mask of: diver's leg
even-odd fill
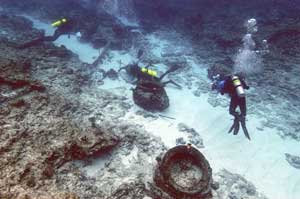
[[[178,84],[172,80],[168,80],[168,81],[162,83],[163,85],[164,86],[169,83],[171,83],[178,87],[180,89],[182,89],[182,87]]]
[[[236,135],[237,135],[237,134],[239,130],[239,116],[237,112],[236,113],[236,109],[238,105],[238,96],[233,95],[232,97],[231,95],[231,99],[229,109],[229,113],[234,116],[234,122],[228,133],[230,133],[234,128],[234,133],[232,134]]]
[[[236,96],[231,96],[230,104],[229,109],[229,113],[234,116],[236,117],[238,114],[236,111],[236,109],[238,105],[238,100]]]
[[[182,68],[180,66],[176,65],[174,66],[173,66],[164,73],[159,77],[159,80],[162,80],[166,75],[179,69],[180,68]]]
[[[54,41],[61,35],[65,33],[62,32],[58,29],[57,29],[54,34],[53,36],[44,36],[39,38],[26,43],[17,47],[19,49],[23,49],[28,48],[33,46],[38,45],[45,41],[53,42]]]
[[[59,32],[59,28],[58,30],[57,28],[52,36],[48,36],[44,37],[44,41],[47,41],[52,42],[56,40],[57,39],[59,39],[57,38],[63,34],[60,30]]]
[[[241,113],[242,116],[246,116],[246,98],[244,97],[242,98],[240,98],[239,101],[239,106]]]

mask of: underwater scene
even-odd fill
[[[300,1],[296,0],[150,0],[0,0],[0,199],[300,199]]]

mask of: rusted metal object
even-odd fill
[[[212,198],[211,190],[212,178],[212,170],[208,162],[201,152],[195,148],[189,145],[181,145],[173,148],[168,151],[160,161],[158,161],[158,166],[155,172],[154,180],[157,186],[162,190],[172,197],[176,199],[207,199]]]

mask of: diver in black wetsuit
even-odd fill
[[[22,45],[18,46],[19,49],[23,49],[28,48],[33,46],[38,45],[43,42],[47,41],[52,42],[56,40],[62,35],[67,34],[70,36],[70,34],[75,33],[78,31],[78,27],[76,21],[76,20],[69,18],[63,18],[59,20],[53,23],[52,22],[52,26],[57,28],[52,36],[43,36],[41,37],[28,42]]]
[[[243,129],[245,135],[250,141],[250,135],[249,137],[248,131],[245,124],[246,112],[246,100],[245,93],[244,89],[249,89],[249,87],[246,83],[242,74],[235,74],[233,75],[229,75],[225,76],[222,78],[218,78],[212,85],[212,89],[216,89],[217,90],[223,95],[225,94],[223,93],[228,93],[231,99],[230,102],[229,113],[234,116],[234,122],[228,133],[231,133],[234,129],[234,136],[238,133],[240,125],[240,122]],[[236,110],[238,106],[240,110],[240,114]]]
[[[138,83],[140,81],[153,81],[162,83],[164,85],[171,83],[178,87],[179,88],[181,88],[181,86],[172,80],[169,80],[165,82],[162,82],[162,80],[166,75],[179,69],[181,67],[179,66],[174,66],[170,67],[170,69],[165,72],[159,77],[157,77],[157,72],[153,70],[149,69],[149,65],[145,67],[142,67],[138,66],[138,63],[133,63],[135,64],[130,64],[126,66],[120,68],[119,71],[125,69],[128,74],[136,78],[137,79],[136,83]]]

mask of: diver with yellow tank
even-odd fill
[[[215,90],[219,91],[223,96],[225,92],[226,93],[229,94],[230,98],[231,98],[230,102],[229,113],[234,116],[234,122],[230,129],[228,133],[230,133],[234,131],[233,135],[237,135],[239,131],[240,125],[241,124],[243,130],[246,137],[250,140],[250,137],[245,123],[246,115],[246,101],[245,90],[243,89],[249,89],[249,87],[246,83],[244,77],[241,73],[238,74],[228,75],[221,78],[220,75],[215,76],[214,78],[215,80],[212,85],[212,89]],[[239,107],[240,111],[240,113],[236,111],[237,107]]]
[[[138,63],[132,63],[134,64],[129,64],[125,66],[120,68],[119,71],[120,72],[121,70],[125,70],[127,74],[133,77],[136,81],[130,83],[137,83],[141,81],[153,81],[163,83],[161,84],[165,85],[170,83],[173,84],[177,87],[181,89],[181,86],[172,80],[167,80],[169,81],[162,82],[162,80],[166,75],[179,69],[181,67],[176,65],[170,67],[170,68],[159,77],[157,71],[148,68],[152,65],[149,65],[144,67],[140,67]]]
[[[43,42],[52,42],[58,39],[61,35],[68,34],[70,38],[70,34],[76,34],[80,37],[81,35],[79,31],[78,33],[78,27],[75,19],[68,18],[65,17],[51,23],[52,27],[57,28],[52,36],[47,36],[43,35],[42,37],[35,39],[19,46],[18,47],[19,49],[23,49],[31,47],[37,45],[41,44]]]

